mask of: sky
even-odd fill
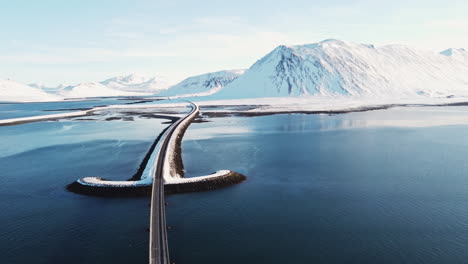
[[[438,51],[451,47],[468,49],[468,1],[398,0],[387,1],[372,0],[287,0],[275,1],[242,0],[230,1],[208,0],[128,0],[124,1],[116,0],[0,0],[0,78],[10,78],[23,83],[37,82],[53,86],[60,83],[75,84],[80,82],[101,81],[114,76],[135,73],[163,76],[173,83],[189,76],[227,69],[241,69],[250,67],[256,61],[279,45],[290,45],[312,43],[331,38],[378,45],[401,44],[423,49]]]

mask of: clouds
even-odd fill
[[[67,44],[26,46],[13,52],[6,53],[0,53],[0,61],[8,65],[22,65],[23,70],[36,71],[51,69],[58,67],[67,67],[72,71],[82,71],[80,65],[85,65],[89,69],[101,72],[105,71],[126,73],[134,71],[142,71],[165,75],[174,80],[183,78],[189,75],[197,74],[229,68],[244,68],[248,67],[263,54],[273,49],[278,45],[292,41],[291,37],[281,32],[270,31],[250,24],[245,18],[231,16],[227,17],[217,16],[198,17],[188,23],[186,21],[161,26],[158,21],[154,21],[150,18],[143,16],[136,20],[126,19],[115,19],[105,24],[102,35],[94,39],[78,39],[70,40]],[[60,80],[56,82],[67,82],[67,80]],[[43,82],[48,80],[37,80]]]

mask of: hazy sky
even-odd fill
[[[278,45],[311,43],[330,38],[380,45],[398,43],[433,50],[440,50],[450,47],[468,47],[468,1],[394,0],[390,1],[300,0],[263,1],[249,0],[224,1],[216,0],[132,0],[123,1],[115,0],[0,0],[0,78],[12,78],[23,83],[38,82],[54,85],[60,83],[72,84],[84,81],[99,81],[111,76],[135,72],[165,76],[174,81],[191,75],[226,69],[246,68]]]

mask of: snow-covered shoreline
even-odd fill
[[[280,97],[262,98],[248,99],[226,100],[219,100],[203,101],[197,102],[201,107],[218,106],[258,106],[254,109],[242,110],[223,110],[223,112],[282,112],[286,111],[291,112],[318,111],[353,111],[353,109],[372,107],[382,107],[396,105],[426,105],[431,106],[455,104],[468,102],[468,97],[442,98],[420,98],[416,97],[410,98],[363,98],[342,96],[336,97],[314,96],[306,97]],[[206,112],[211,110],[203,110]]]
[[[200,100],[197,104],[203,109],[203,113],[208,115],[225,114],[241,114],[245,115],[295,113],[315,113],[328,112],[341,113],[389,108],[399,106],[446,106],[468,103],[468,97],[442,98],[422,98],[418,97],[410,98],[356,98],[343,96],[339,97],[334,97],[311,96],[307,97],[281,97],[227,100],[214,100],[206,101]],[[0,119],[0,126],[26,123],[49,120],[54,120],[85,116],[97,111],[117,109],[128,109],[163,108],[182,107],[187,103],[181,102],[172,102],[168,103],[162,103],[138,105],[114,105],[92,108],[88,110],[77,111],[73,111],[65,113],[43,115],[6,119]]]

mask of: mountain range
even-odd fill
[[[47,100],[47,95],[51,101],[59,98],[144,95],[154,95],[166,97],[195,97],[204,96],[208,99],[228,99],[278,97],[307,97],[312,96],[366,98],[403,98],[422,97],[441,98],[463,96],[468,96],[468,52],[463,49],[448,49],[441,52],[424,51],[400,45],[390,45],[379,47],[372,45],[331,39],[312,44],[287,46],[279,46],[256,62],[248,70],[227,70],[190,77],[172,86],[162,77],[148,76],[134,74],[111,78],[101,82],[85,83],[70,86],[48,87],[36,84],[27,86],[8,80],[0,80],[0,101],[13,100],[18,96],[18,100],[27,100],[29,94],[32,100]]]
[[[122,91],[130,92],[153,93],[157,93],[170,87],[169,82],[165,78],[157,76],[149,76],[138,74],[130,74],[130,75],[111,78],[101,82],[101,84],[109,88]]]

